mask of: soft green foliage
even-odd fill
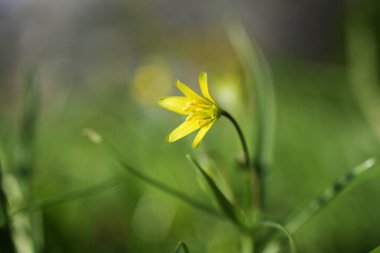
[[[239,227],[240,227],[244,228],[244,224],[242,222],[241,218],[239,218],[239,211],[227,198],[219,188],[216,184],[212,177],[207,173],[195,159],[188,155],[188,159],[193,163],[196,168],[204,178],[208,185],[210,190],[213,194],[213,195],[219,206],[227,217],[234,223]]]
[[[259,48],[269,50],[264,38],[257,38],[262,44],[255,42],[253,27],[239,23],[238,18],[201,28],[197,25],[179,28],[173,32],[155,19],[155,8],[126,1],[109,15],[74,20],[83,30],[77,34],[60,27],[60,38],[75,38],[72,45],[63,48],[61,43],[49,48],[38,39],[41,34],[28,31],[20,36],[20,44],[29,46],[14,56],[17,63],[9,73],[0,72],[1,81],[0,91],[0,252],[12,252],[24,246],[31,252],[136,252],[141,253],[164,252],[173,252],[229,253],[280,252],[335,253],[378,252],[380,228],[379,181],[379,165],[369,157],[380,158],[379,119],[379,37],[375,21],[379,18],[376,1],[364,1],[345,13],[349,20],[338,24],[342,37],[328,57],[329,61],[311,62],[292,56],[269,54],[265,56]],[[203,70],[208,72],[214,99],[235,117],[246,137],[249,152],[244,152],[234,129],[227,120],[218,120],[202,142],[198,150],[191,150],[192,135],[169,145],[164,140],[171,127],[181,122],[181,117],[167,113],[156,105],[157,98],[173,95],[174,79],[178,78],[189,84],[198,82],[196,76]],[[245,153],[249,155],[259,172],[261,204],[259,220],[251,219],[253,185],[245,167]],[[25,64],[33,54],[23,54],[41,43],[40,53],[51,50],[58,54],[46,58],[38,53],[37,68],[25,73]],[[126,39],[114,38],[115,33],[139,36],[131,50],[125,50]],[[206,157],[225,180],[222,185],[202,164]],[[91,34],[90,22],[109,22],[110,27],[96,26],[100,32]],[[118,27],[114,11],[130,18]],[[199,174],[212,194],[205,193],[198,183]],[[40,22],[21,22],[37,26],[36,31],[43,31]],[[191,154],[193,164],[188,164],[186,153]],[[23,42],[31,36],[36,45]],[[124,24],[136,26],[130,31],[125,29]],[[108,45],[107,39],[116,39]]]
[[[179,242],[175,250],[174,249],[174,253],[180,253],[181,251],[182,248],[183,250],[183,252],[187,253],[191,252],[188,250],[188,248],[185,243],[181,242]]]
[[[373,250],[369,252],[371,253],[379,253],[380,251],[380,247],[378,247]]]

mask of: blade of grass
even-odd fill
[[[378,51],[376,41],[375,27],[372,27],[369,21],[359,15],[355,12],[350,15],[348,23],[346,26],[347,50],[346,51],[348,62],[348,66],[349,84],[351,85],[352,93],[356,99],[360,109],[367,123],[376,137],[378,142],[380,142],[380,118],[378,113],[380,110],[380,90],[378,86],[379,82],[378,69],[378,58],[377,60]]]
[[[254,173],[253,177],[255,197],[254,200],[255,206],[253,207],[254,211],[254,218],[259,220],[259,217],[265,207],[265,189],[264,178],[272,159],[273,146],[275,130],[275,100],[273,84],[271,75],[269,65],[263,53],[255,41],[250,40],[247,32],[236,16],[228,19],[226,25],[227,34],[233,47],[236,52],[246,74],[247,81],[252,84],[247,89],[247,94],[253,92],[254,96],[256,117],[255,122],[257,127],[256,131],[255,154],[253,160],[253,165]]]
[[[301,211],[297,213],[287,222],[285,226],[286,230],[292,234],[296,232],[301,226],[315,215],[319,211],[323,208],[334,199],[344,190],[356,179],[365,172],[374,166],[375,162],[375,158],[370,158],[357,166],[348,173],[339,179],[322,193],[322,194],[308,204]]]
[[[20,212],[28,210],[30,212],[34,212],[64,204],[97,194],[104,191],[120,185],[126,180],[121,177],[116,177],[103,181],[92,186],[81,189],[74,190],[66,193],[45,199],[44,200],[32,201],[30,205],[12,211],[12,216]],[[129,165],[120,161],[122,167],[127,170],[140,179],[184,201],[189,204],[202,210],[215,216],[219,216],[214,210],[197,201],[186,195],[175,190],[156,180],[151,178],[144,174],[138,171]]]
[[[20,124],[20,151],[21,155],[18,159],[18,163],[17,170],[21,176],[28,180],[28,178],[32,172],[34,151],[33,147],[35,138],[36,130],[36,126],[39,108],[39,97],[37,76],[37,72],[34,68],[25,74],[24,86],[23,109],[22,116]]]
[[[98,183],[91,186],[80,189],[73,190],[65,193],[44,199],[43,200],[31,201],[31,205],[12,211],[12,215],[16,214],[19,212],[25,211],[34,212],[42,210],[64,204],[81,199],[87,197],[92,196],[110,189],[117,186],[121,185],[125,180],[119,176],[114,178],[108,179]]]
[[[16,215],[11,215],[11,211],[25,205],[26,201],[23,190],[19,181],[11,172],[11,168],[9,165],[9,158],[4,150],[0,149],[0,165],[2,172],[2,179],[1,183],[2,189],[7,200],[7,206],[8,224],[10,228],[12,241],[16,252],[36,252],[34,243],[32,235],[32,228],[31,224],[30,215],[28,212],[21,212]]]
[[[111,156],[118,164],[122,168],[137,178],[162,191],[167,193],[172,196],[178,199],[183,201],[188,204],[213,216],[218,218],[222,218],[222,216],[212,208],[199,201],[188,195],[175,189],[148,175],[137,169],[125,162],[122,154],[117,148],[110,143],[104,141],[102,142],[107,150]]]
[[[30,203],[30,181],[34,165],[34,145],[39,105],[38,82],[36,78],[36,70],[32,69],[25,74],[23,86],[24,95],[22,98],[23,108],[19,125],[19,132],[18,139],[16,143],[16,150],[8,149],[15,152],[11,155],[7,156],[7,166],[4,165],[4,156],[2,161],[5,168],[3,176],[2,185],[9,204],[8,212],[9,218],[9,223],[12,229],[12,237],[16,250],[21,252],[38,252],[42,251],[44,246],[42,221],[42,217],[36,214],[32,216],[29,212],[25,211],[11,216],[9,210],[18,209]]]
[[[190,253],[190,252],[187,246],[184,242],[179,242],[173,253],[180,253],[180,250],[183,249],[185,253]]]
[[[177,198],[196,208],[212,215],[220,218],[220,215],[213,209],[199,201],[184,193],[180,192],[173,188],[147,175],[136,169],[132,166],[120,159],[117,159],[117,161],[121,167],[133,175],[146,183],[147,183],[162,191],[167,193],[172,196]]]
[[[380,246],[376,248],[369,252],[370,253],[380,253]]]
[[[231,203],[218,187],[214,181],[200,165],[194,158],[187,154],[187,158],[194,164],[196,168],[201,174],[204,178],[213,194],[217,202],[224,213],[234,224],[241,228],[243,227],[243,225],[240,221],[237,208]]]
[[[10,224],[10,220],[8,208],[8,202],[6,194],[4,191],[3,182],[3,174],[5,171],[3,167],[3,154],[1,145],[0,147],[0,207],[0,211],[2,214],[2,220],[0,224],[0,252],[9,252],[11,253],[15,252],[14,242],[13,242],[12,238],[12,234]]]
[[[250,39],[247,32],[237,18],[229,18],[226,26],[227,34],[236,53],[246,73],[254,88],[254,93],[256,104],[255,108],[256,108],[257,117],[255,121],[257,125],[257,129],[254,162],[259,175],[263,176],[267,167],[270,165],[272,155],[275,127],[275,100],[273,84],[270,71],[269,66],[263,53],[256,42]]]
[[[280,224],[272,221],[263,221],[258,224],[260,225],[275,229],[285,235],[288,240],[289,244],[289,247],[292,253],[296,253],[297,251],[293,238],[286,228]],[[274,247],[278,247],[278,243],[276,241],[272,241],[274,242],[268,244],[267,248]],[[281,252],[283,252],[282,250]]]
[[[114,145],[107,141],[103,139],[101,135],[92,129],[90,128],[86,128],[82,131],[82,135],[87,138],[95,144],[103,145],[101,146],[106,149],[107,153],[116,161],[119,166],[137,178],[162,191],[167,193],[172,196],[183,201],[188,204],[213,216],[219,218],[223,218],[215,210],[190,196],[175,189],[148,175],[135,168],[129,164],[124,160],[123,155]]]

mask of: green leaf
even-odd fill
[[[20,125],[20,149],[17,153],[18,156],[16,162],[17,166],[16,169],[20,172],[18,177],[27,181],[32,172],[34,165],[34,145],[36,132],[38,113],[39,115],[39,103],[40,99],[39,94],[39,84],[37,76],[37,72],[35,68],[31,69],[25,74],[24,81],[23,107],[21,120]]]
[[[22,144],[27,145],[33,141],[38,113],[39,107],[39,92],[38,88],[39,84],[37,78],[37,72],[34,68],[25,74],[24,86],[23,111],[21,126],[21,138]]]
[[[346,39],[347,43],[346,50],[346,55],[348,66],[347,71],[348,77],[348,82],[352,89],[352,94],[355,98],[362,113],[377,140],[380,141],[380,131],[378,117],[378,112],[380,108],[378,101],[380,94],[380,90],[378,85],[379,81],[379,75],[378,70],[379,66],[377,37],[376,28],[370,21],[373,18],[364,17],[358,12],[350,12],[350,13],[346,27]]]
[[[370,253],[380,253],[380,246],[376,248],[369,252]]]
[[[180,250],[183,249],[185,253],[189,253],[190,252],[187,246],[184,242],[179,242],[173,253],[180,253]]]
[[[187,157],[195,166],[204,178],[209,187],[213,194],[218,204],[226,216],[234,223],[239,227],[243,227],[243,226],[239,219],[238,214],[237,208],[231,203],[218,187],[214,181],[210,176],[200,165],[194,158],[189,155],[187,155]]]
[[[217,218],[222,218],[215,210],[203,203],[184,193],[179,191],[168,185],[154,178],[149,175],[142,172],[142,171],[135,168],[126,162],[121,153],[118,149],[105,140],[101,143],[104,144],[107,150],[120,166],[122,168],[137,178],[162,191],[167,193],[176,198],[183,201],[192,206],[196,208],[212,215]]]
[[[257,117],[254,122],[257,124],[256,136],[255,137],[256,143],[254,144],[255,150],[254,165],[260,177],[261,181],[264,174],[271,161],[272,156],[275,130],[275,99],[273,83],[269,65],[264,55],[257,42],[251,39],[237,16],[231,16],[231,18],[227,20],[226,28],[229,39],[240,61],[248,81],[247,93],[253,93],[254,97],[255,105],[249,106],[256,109],[254,113]]]
[[[235,197],[232,189],[226,177],[225,171],[217,165],[216,161],[211,157],[207,155],[202,155],[201,159],[202,161],[203,168],[208,175],[210,175],[218,187],[230,202],[234,203],[235,199]],[[203,175],[197,169],[197,178],[201,187],[205,192],[210,193],[208,185]]]
[[[78,189],[68,191],[45,199],[30,201],[27,206],[18,209],[11,212],[11,216],[23,211],[35,212],[49,208],[64,204],[94,195],[98,194],[105,191],[120,185],[126,181],[122,177],[118,176],[118,177],[108,179],[90,186]]]
[[[289,248],[292,253],[296,253],[297,251],[294,241],[293,237],[291,235],[285,227],[278,223],[270,221],[263,221],[258,224],[264,226],[278,230],[280,232],[285,235],[288,240],[289,244]],[[274,240],[273,240],[268,246],[274,249],[275,248],[279,247],[278,242]]]
[[[295,232],[307,221],[311,218],[319,211],[329,203],[335,198],[344,190],[353,183],[352,182],[365,172],[372,168],[376,161],[374,158],[370,158],[357,166],[345,175],[337,180],[328,188],[323,192],[318,197],[313,200],[300,211],[293,216],[290,220],[285,226],[288,231],[293,234]]]

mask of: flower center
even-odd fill
[[[185,108],[184,106],[183,111],[187,112],[188,114],[186,121],[195,123],[196,124],[201,127],[206,125],[215,120],[220,116],[220,109],[213,104],[209,104],[199,100],[193,100],[193,101],[186,103]]]

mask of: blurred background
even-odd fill
[[[82,136],[83,129],[92,128],[121,151],[125,160],[139,170],[205,203],[213,204],[199,185],[193,168],[184,155],[190,152],[201,158],[205,152],[212,153],[237,196],[242,192],[242,173],[236,167],[236,159],[241,156],[241,148],[229,122],[222,120],[217,122],[198,150],[191,150],[191,136],[172,144],[165,143],[165,136],[182,121],[183,117],[159,108],[156,101],[163,96],[179,94],[173,80],[178,79],[198,90],[198,75],[202,70],[208,73],[211,93],[221,105],[238,119],[250,141],[250,153],[255,154],[255,128],[257,118],[251,105],[255,95],[246,93],[244,88],[249,82],[228,35],[229,23],[238,18],[252,40],[256,41],[265,54],[271,70],[276,100],[276,120],[272,162],[266,174],[266,216],[277,221],[302,207],[352,168],[370,157],[379,157],[380,125],[379,47],[380,37],[380,3],[374,0],[303,0],[236,1],[90,0],[0,0],[0,150],[4,190],[12,202],[16,243],[23,246],[21,252],[172,252],[179,240],[186,242],[192,252],[228,253],[239,252],[239,235],[233,225],[194,208],[146,184],[118,166],[103,146],[94,144]],[[364,175],[351,187],[304,225],[293,237],[300,252],[368,252],[380,244],[379,165]],[[6,210],[2,210],[0,243],[5,252],[12,252],[8,229]]]

